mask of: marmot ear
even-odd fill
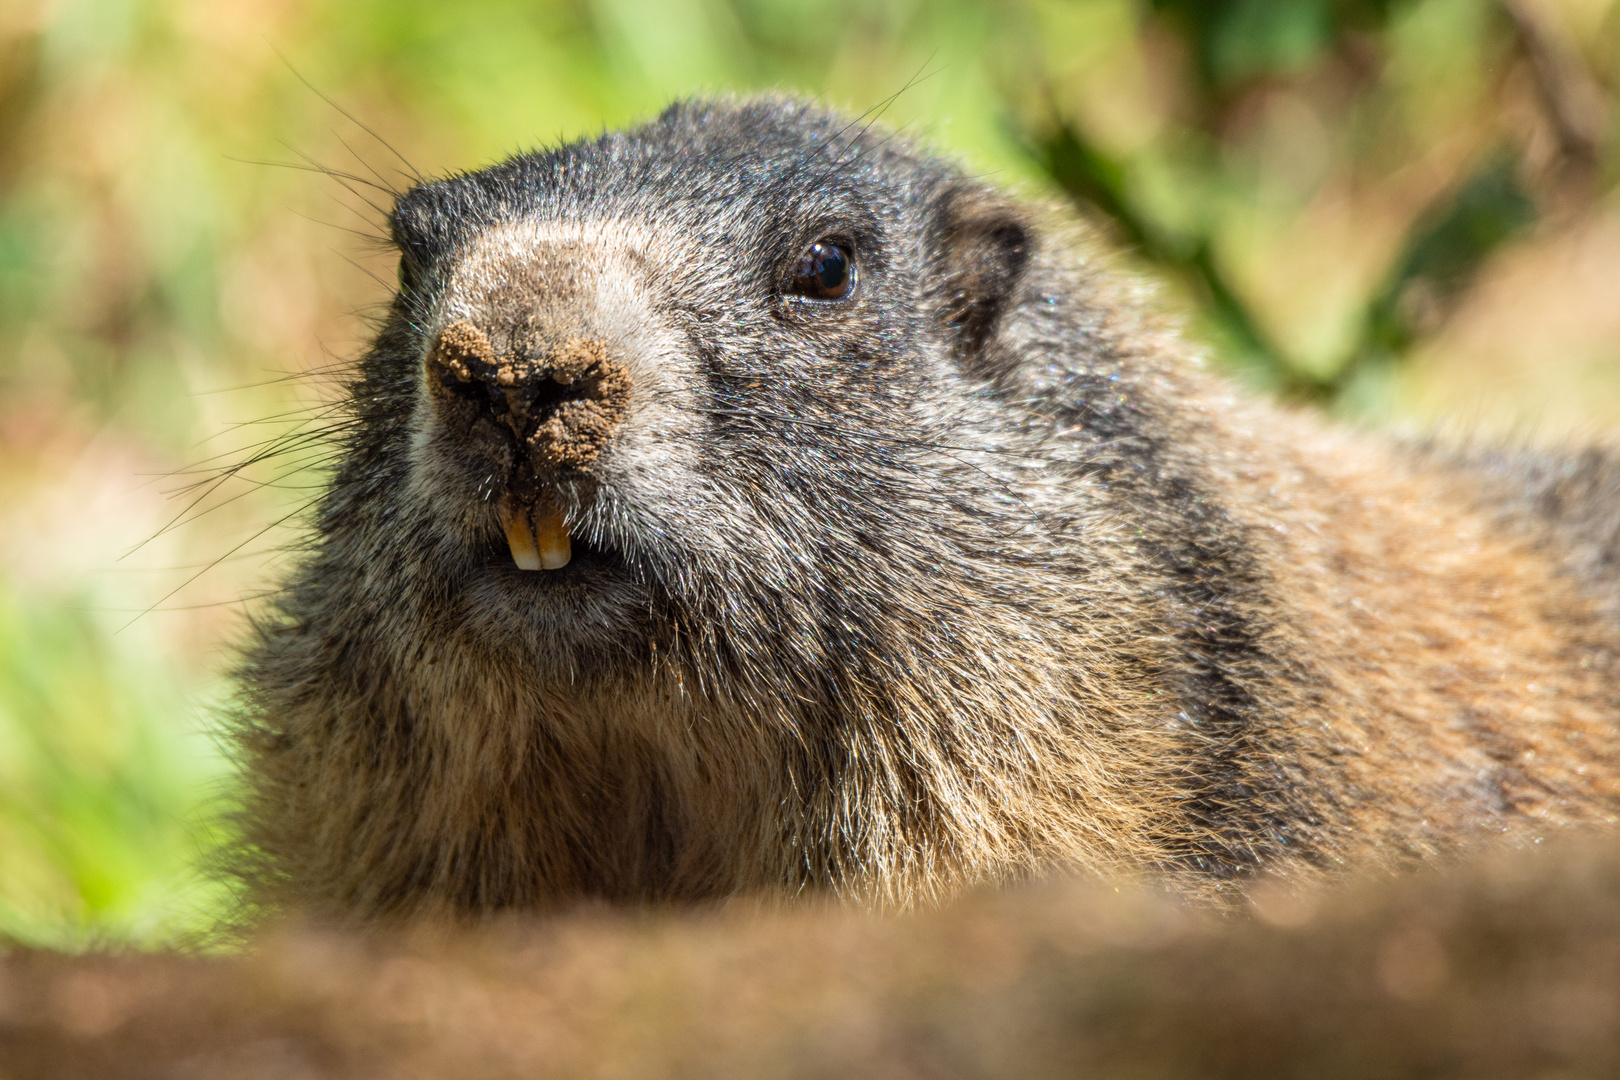
[[[978,358],[1010,303],[1028,264],[1035,235],[1020,211],[992,192],[975,186],[960,185],[947,188],[937,202],[934,260],[938,317],[954,340],[959,357],[971,361]]]

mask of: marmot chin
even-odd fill
[[[678,103],[649,124],[419,186],[399,197],[390,222],[401,256],[398,297],[347,391],[352,418],[305,557],[250,644],[235,735],[246,778],[237,866],[257,899],[340,921],[545,908],[589,897],[631,901],[829,893],[888,908],[932,902],[970,885],[1065,871],[1160,880],[1195,896],[1237,895],[1261,873],[1305,881],[1344,866],[1395,866],[1504,835],[1531,839],[1561,824],[1613,821],[1620,805],[1615,669],[1620,609],[1620,465],[1600,450],[1569,457],[1443,453],[1344,431],[1240,395],[1209,373],[1072,225],[1014,203],[902,138],[790,99]]]

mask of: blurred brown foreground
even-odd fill
[[[270,934],[238,958],[14,953],[0,963],[0,1074],[15,1080],[51,1077],[345,1077],[1180,1077],[1564,1077],[1620,1075],[1620,844],[1590,841],[1495,855],[1460,870],[1374,882],[1327,898],[1264,894],[1253,918],[1193,912],[1161,896],[1074,884],[992,892],[934,914],[874,917],[827,909],[719,910],[678,916],[588,910],[550,920],[501,922],[474,931],[359,937],[292,929]]]

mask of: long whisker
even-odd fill
[[[318,89],[301,73],[290,62],[279,50],[275,50],[277,55],[288,69],[300,82],[320,99],[371,137],[382,146],[402,164],[414,183],[423,183],[425,178],[397,149],[379,135],[375,131]]]
[[[909,90],[937,74],[941,69],[923,74],[937,56],[937,51],[929,57],[899,90],[853,119],[819,147],[810,157],[820,156],[825,150],[857,124],[862,124],[859,133],[847,140],[828,168],[812,179],[811,188],[819,187],[841,167],[858,162],[864,156],[886,145],[896,137],[903,128],[891,132],[876,145],[862,149],[862,142],[870,131],[894,103]],[[846,159],[845,155],[854,150],[854,157]]]
[[[265,526],[224,553],[222,559],[233,555],[273,530],[304,513],[320,500],[318,496],[305,502],[294,510]],[[149,606],[138,613],[120,628],[119,632],[126,630],[142,617],[153,612],[162,604],[196,581],[204,574],[218,564],[219,560],[215,560],[207,566],[188,577]]]

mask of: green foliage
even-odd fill
[[[1412,226],[1407,245],[1384,286],[1370,302],[1359,355],[1375,354],[1396,359],[1408,350],[1434,316],[1435,306],[1454,301],[1498,247],[1535,222],[1536,207],[1515,176],[1515,161],[1508,155],[1487,159],[1454,194],[1436,204]]]
[[[1366,8],[1382,8],[1382,4],[1332,3],[1327,0],[1221,0],[1215,3],[1198,0],[1155,0],[1152,7],[1174,19],[1193,46],[1197,72],[1208,91],[1216,92],[1258,77],[1298,72],[1314,61],[1332,43],[1339,15],[1363,14]]]
[[[1161,28],[1178,39],[1190,87],[1166,133],[1123,154],[1112,150],[1079,118],[1057,114],[1029,147],[1056,184],[1111,224],[1117,238],[1160,270],[1185,282],[1211,336],[1228,361],[1282,394],[1330,404],[1368,370],[1396,365],[1442,317],[1500,247],[1535,223],[1559,178],[1532,178],[1511,141],[1484,142],[1406,223],[1396,255],[1350,320],[1358,326],[1326,359],[1311,363],[1278,340],[1221,253],[1233,204],[1265,198],[1266,179],[1249,173],[1254,111],[1286,106],[1334,111],[1348,130],[1378,131],[1386,142],[1414,142],[1455,122],[1458,98],[1495,105],[1478,77],[1481,62],[1546,46],[1544,42],[1515,40],[1515,25],[1476,4],[1259,0],[1195,3],[1188,0],[1155,0],[1151,8],[1165,18]],[[1170,161],[1181,206],[1166,207],[1143,179],[1155,165]],[[1342,168],[1359,179],[1382,164],[1376,144],[1368,143],[1359,158],[1353,141],[1342,152]]]
[[[75,947],[106,939],[154,944],[201,932],[221,913],[228,898],[222,887],[202,878],[198,861],[215,840],[211,796],[223,774],[222,759],[199,729],[201,703],[175,692],[174,674],[147,641],[112,635],[72,603],[43,604],[0,592],[0,883],[0,935],[57,947]]]

